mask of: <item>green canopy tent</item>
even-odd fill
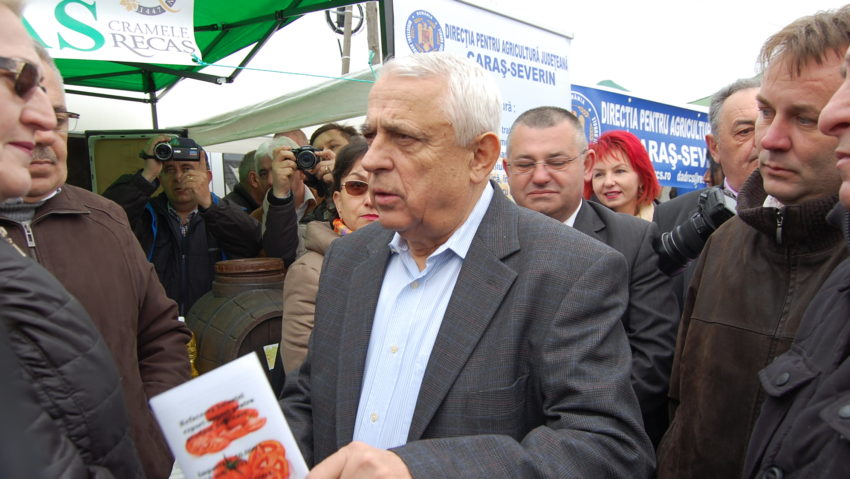
[[[350,0],[252,0],[235,3],[231,0],[196,0],[194,10],[195,38],[205,63],[213,63],[254,44],[239,65],[244,67],[274,33],[307,13],[358,3]],[[56,63],[64,78],[66,86],[80,86],[140,93],[147,97],[112,94],[103,92],[65,88],[68,93],[147,103],[151,105],[153,127],[158,128],[156,104],[172,87],[185,78],[221,84],[233,82],[242,70],[237,68],[227,77],[206,74],[202,72],[203,65],[190,66],[73,59],[57,59]]]

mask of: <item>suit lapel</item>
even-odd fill
[[[337,447],[339,448],[352,441],[355,424],[355,419],[359,403],[366,358],[376,307],[384,276],[385,269],[390,256],[388,244],[393,235],[390,233],[378,234],[376,239],[370,243],[363,261],[355,267],[351,277],[361,282],[349,285],[348,301],[344,306],[342,317],[341,343],[339,369],[337,379],[337,423],[336,427]]]
[[[495,192],[489,208],[480,225],[465,259],[445,314],[425,372],[407,441],[418,440],[422,435],[495,314],[516,277],[516,272],[501,260],[519,249],[517,234],[517,208],[502,195],[498,187],[494,187]]]
[[[583,233],[603,242],[606,242],[607,237],[605,224],[600,217],[593,206],[589,201],[584,200],[581,205],[573,227]]]

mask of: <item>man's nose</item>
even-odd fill
[[[787,126],[785,121],[775,120],[768,124],[763,126],[762,136],[760,140],[760,147],[767,150],[782,151],[788,151],[791,147],[791,142]]]
[[[544,162],[536,162],[531,173],[532,175],[532,181],[536,184],[544,184],[550,181],[551,175],[549,171]]]
[[[55,129],[57,125],[57,118],[53,107],[46,93],[40,88],[33,88],[26,98],[26,103],[23,109],[22,108],[20,122],[32,128],[36,131],[51,131]]]

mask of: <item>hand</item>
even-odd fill
[[[270,176],[272,183],[272,193],[277,198],[284,198],[288,196],[291,190],[292,182],[292,176],[296,169],[295,158],[289,146],[283,146],[274,150],[273,155]]]
[[[144,167],[142,174],[149,182],[153,182],[159,175],[162,169],[162,162],[152,158],[148,158],[144,160]],[[154,146],[162,142],[166,142],[171,140],[172,136],[166,135],[157,135],[149,139],[144,149],[145,154],[149,155],[153,155]]]
[[[321,160],[311,172],[315,176],[323,181],[330,187],[333,183],[333,176],[332,174],[335,163],[335,153],[329,149],[326,149],[316,152],[316,156]]]
[[[413,479],[406,465],[397,454],[389,451],[378,449],[361,442],[351,442],[313,468],[306,478],[311,479],[328,479],[405,478]]]
[[[179,183],[181,188],[191,193],[198,206],[205,209],[210,207],[212,203],[211,193],[209,189],[210,175],[209,171],[193,170],[185,173],[180,177]]]

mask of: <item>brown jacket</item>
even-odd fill
[[[319,284],[319,279],[325,252],[338,237],[326,221],[314,221],[306,224],[305,245],[307,252],[294,262],[287,271],[283,292],[283,317],[281,347],[281,353],[285,371],[289,372],[297,368],[302,363],[307,352],[307,346],[314,322],[315,302]]]
[[[809,305],[791,348],[759,373],[759,377],[766,396],[750,440],[744,477],[829,478],[847,477],[850,470],[850,384],[850,265],[849,258],[838,266]],[[832,223],[842,227],[846,238],[850,239],[850,213],[839,205],[831,214]]]
[[[0,225],[5,226],[14,242],[52,273],[84,306],[104,338],[115,359],[122,381],[124,395],[133,430],[133,437],[147,475],[153,479],[169,476],[173,461],[147,404],[149,398],[189,379],[189,366],[186,347],[190,334],[187,328],[177,320],[177,305],[166,296],[151,263],[147,260],[129,225],[124,211],[116,204],[98,195],[66,184],[60,192],[37,210],[30,228],[32,233],[27,241],[25,226],[0,217]]]
[[[825,216],[837,201],[837,195],[777,209],[762,206],[766,196],[757,170],[746,182],[738,198],[738,216],[729,220],[710,237],[701,255],[687,293],[674,359],[670,388],[671,424],[658,449],[658,478],[732,478],[741,476],[749,436],[763,399],[758,372],[789,348],[806,307],[830,273],[848,255],[841,232],[826,222]],[[776,227],[781,216],[781,228]]]

